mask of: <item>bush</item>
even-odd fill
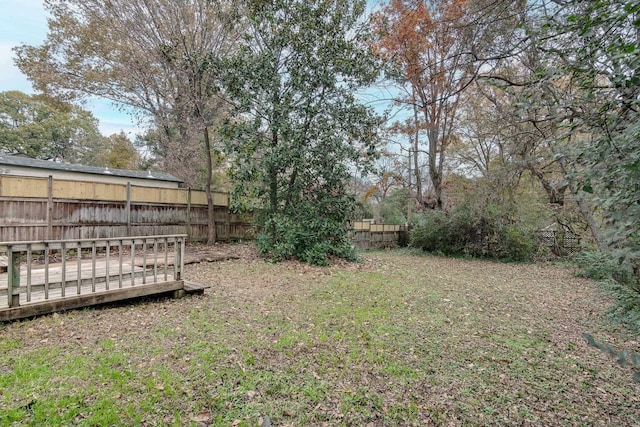
[[[449,215],[442,211],[431,211],[424,214],[423,218],[414,228],[411,234],[411,245],[425,251],[458,256],[488,257],[511,261],[523,261],[531,259],[538,249],[534,234],[523,226],[519,227],[511,218],[510,213],[495,205],[489,205],[483,208],[475,206],[471,203],[458,205]]]
[[[410,236],[411,246],[420,248],[425,251],[430,252],[439,252],[443,254],[450,255],[457,252],[453,250],[453,233],[451,233],[451,221],[443,211],[431,211],[423,215],[414,226]]]
[[[333,255],[342,258],[356,260],[355,252],[346,234],[346,228],[343,222],[327,218],[311,217],[298,218],[281,215],[273,215],[264,219],[260,225],[260,230],[256,237],[256,244],[260,255],[275,261],[280,261],[286,259],[295,259],[315,265],[327,265],[329,256]]]
[[[538,248],[533,232],[523,229],[519,229],[512,226],[507,226],[502,231],[500,238],[501,243],[499,246],[499,251],[498,258],[513,261],[524,261],[532,259]]]
[[[612,253],[606,252],[583,251],[574,257],[573,261],[577,268],[576,275],[589,278],[599,281],[607,292],[615,298],[615,303],[609,311],[609,316],[613,321],[623,324],[636,333],[640,333],[640,285],[630,266],[620,263]]]
[[[576,273],[579,276],[599,280],[615,279],[617,277],[624,282],[628,274],[612,256],[610,253],[594,251],[581,251],[573,257],[573,261],[578,269]]]

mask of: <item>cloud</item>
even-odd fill
[[[133,140],[137,134],[144,134],[144,125],[137,123],[127,112],[126,107],[122,110],[122,106],[118,107],[112,101],[96,98],[87,99],[83,108],[93,112],[94,116],[100,120],[99,129],[103,135],[109,135],[123,131]]]

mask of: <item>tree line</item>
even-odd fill
[[[427,248],[437,239],[449,242],[444,251],[488,255],[497,240],[510,258],[531,255],[531,230],[542,227],[578,234],[637,276],[640,257],[640,161],[638,112],[640,77],[638,4],[631,1],[388,0],[380,2],[323,0],[110,0],[46,0],[50,16],[48,37],[42,45],[15,48],[17,66],[30,78],[41,97],[69,107],[86,96],[99,96],[129,107],[150,129],[136,142],[152,155],[148,161],[211,194],[211,186],[227,180],[234,186],[236,208],[255,210],[261,253],[274,259],[295,258],[322,265],[330,255],[353,257],[353,251],[346,237],[345,220],[363,216],[417,224],[416,245]],[[436,230],[439,223],[448,234],[432,236],[420,224]],[[78,138],[79,154],[89,144]]]

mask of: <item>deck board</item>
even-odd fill
[[[78,308],[118,301],[145,296],[181,290],[183,286],[182,281],[173,281],[136,286],[127,288],[98,292],[89,294],[63,298],[56,298],[15,307],[0,309],[0,321],[7,321],[50,313],[58,311]]]
[[[51,264],[46,279],[44,266],[34,266],[31,270],[31,295],[29,301],[27,294],[27,270],[24,266],[20,269],[19,306],[9,308],[7,291],[8,283],[8,272],[0,272],[0,320],[5,320],[33,315],[62,309],[77,308],[80,301],[85,305],[98,304],[107,298],[106,302],[113,300],[124,299],[154,293],[167,292],[165,284],[169,283],[170,290],[182,289],[182,283],[177,287],[174,275],[173,260],[168,260],[166,277],[164,259],[153,267],[153,259],[148,259],[144,269],[145,261],[141,258],[135,258],[133,264],[130,259],[121,266],[118,259],[111,258],[108,266],[105,259],[90,260],[81,260],[79,276],[77,260],[66,262],[64,297],[62,293],[62,285],[63,267],[61,263]],[[19,311],[31,314],[15,317]],[[78,291],[78,275],[82,283]],[[47,287],[48,298],[45,298],[45,287]],[[136,288],[146,288],[141,291]],[[39,304],[40,308],[33,308]]]

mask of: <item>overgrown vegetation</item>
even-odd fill
[[[529,211],[528,216],[520,212],[519,201],[496,192],[494,186],[483,187],[478,186],[448,212],[440,210],[426,211],[411,232],[411,246],[430,252],[453,256],[489,257],[509,261],[522,261],[531,260],[539,248],[534,231],[540,218]],[[527,206],[531,209],[535,204],[530,200]]]
[[[457,207],[449,214],[442,211],[434,211],[423,214],[423,218],[414,228],[411,235],[411,245],[426,251],[452,256],[489,257],[509,261],[523,261],[530,260],[537,251],[538,246],[533,232],[519,227],[512,221],[498,213],[496,208],[478,216],[470,216],[467,207]]]
[[[609,316],[613,320],[624,324],[640,335],[640,284],[630,265],[626,263],[621,263],[619,259],[614,258],[610,252],[582,251],[573,258],[578,269],[577,274],[581,276],[591,278],[600,282],[604,290],[614,297],[615,302],[609,312]]]
[[[346,235],[345,224],[341,217],[332,218],[327,215],[319,216],[315,209],[303,210],[298,206],[298,216],[272,215],[266,218],[257,217],[263,225],[262,230],[258,233],[256,242],[260,255],[274,261],[279,261],[287,259],[295,259],[315,265],[327,265],[329,256],[335,256],[353,261],[357,258],[351,242]]]

